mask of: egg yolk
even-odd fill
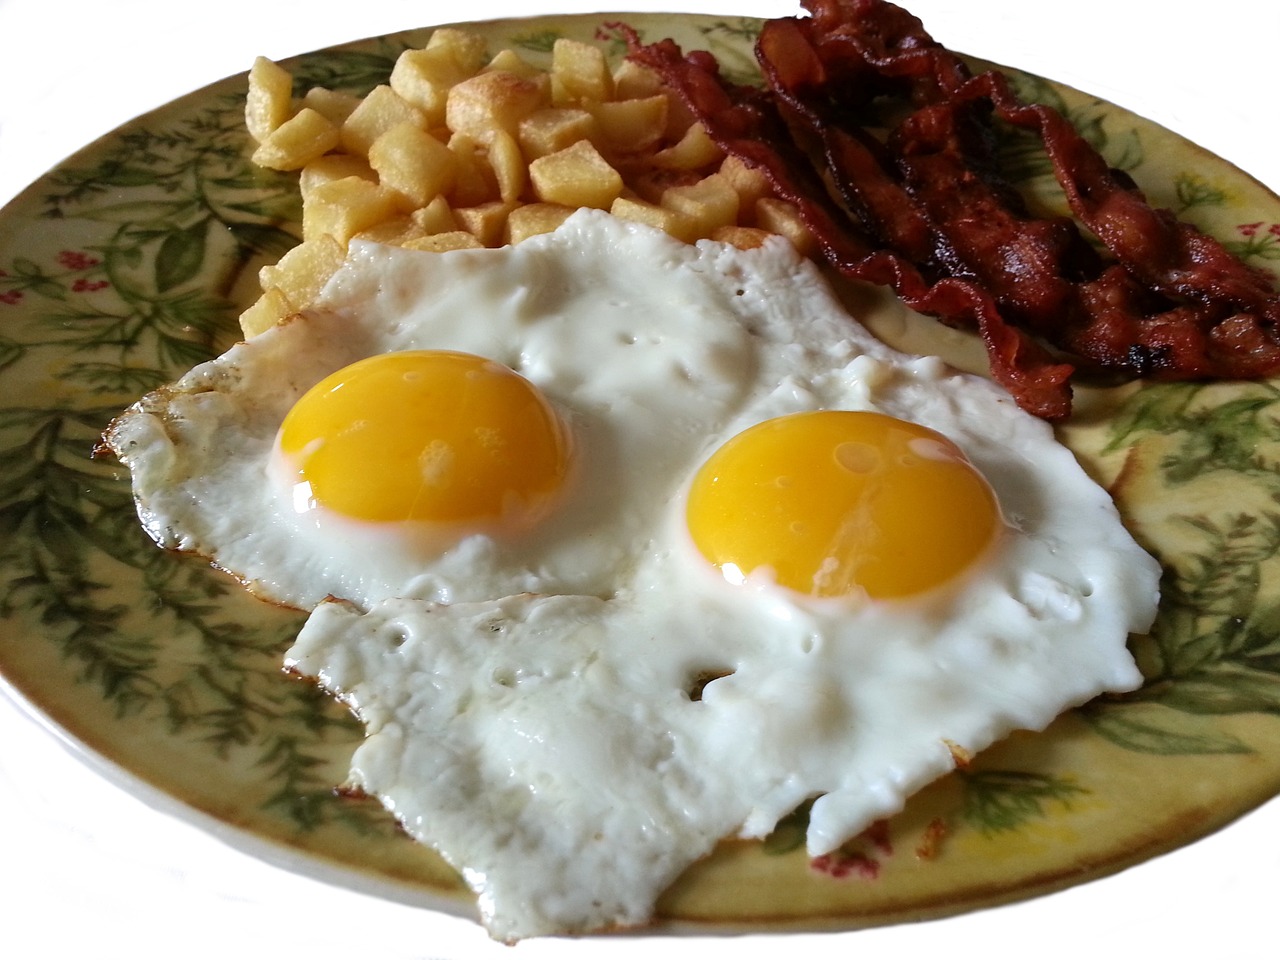
[[[286,416],[277,439],[278,452],[294,485],[297,509],[323,508],[358,520],[388,522],[423,521],[469,532],[522,533],[549,513],[565,483],[570,461],[569,437],[551,404],[533,384],[501,364],[470,354],[441,351],[407,351],[374,356],[337,371],[308,391]]]
[[[733,437],[710,457],[694,478],[687,500],[687,526],[699,551],[735,583],[756,573],[792,590],[818,597],[865,596],[874,599],[905,598],[944,584],[973,564],[992,542],[1001,523],[997,500],[989,484],[952,441],[932,430],[878,412],[824,411],[796,414],[762,422]]]

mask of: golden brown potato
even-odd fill
[[[324,234],[331,236],[344,246],[355,234],[404,212],[403,199],[395,190],[359,177],[352,176],[320,184],[303,200],[303,239],[312,239]]]
[[[475,236],[466,231],[460,230],[426,236],[408,241],[403,245],[409,249],[436,252],[465,249],[479,249],[484,246]]]
[[[594,141],[597,135],[596,119],[585,109],[549,107],[536,111],[521,121],[517,133],[518,142],[525,156],[530,160],[556,153],[584,140]]]
[[[342,263],[346,253],[345,248],[333,236],[322,234],[289,250],[276,264],[263,267],[258,275],[263,290],[278,289],[295,310],[304,309],[313,302],[323,286]]]
[[[706,177],[694,184],[669,188],[663,193],[661,205],[684,215],[691,222],[696,237],[710,237],[715,230],[735,223],[739,212],[739,200],[738,195],[726,178],[717,173]]]
[[[586,102],[585,107],[595,119],[598,130],[598,144],[605,150],[623,153],[633,153],[649,150],[662,140],[666,129],[668,114],[668,97],[660,94],[644,98],[606,102]]]
[[[265,57],[257,57],[249,72],[245,116],[246,127],[251,137],[260,144],[272,132],[287,120],[292,112],[292,76],[288,71]]]
[[[551,89],[552,101],[555,106],[574,106],[586,101],[601,102],[613,99],[613,79],[602,49],[590,44],[561,37],[553,44],[551,74]]]
[[[623,185],[622,177],[589,142],[582,141],[561,151],[532,161],[529,166],[529,174],[535,195],[541,201],[575,207],[593,207],[607,210],[621,193]]]
[[[413,122],[405,122],[392,127],[379,136],[369,147],[368,161],[381,183],[401,193],[416,207],[423,207],[437,196],[450,190],[457,176],[458,161],[455,152]]]
[[[341,144],[345,151],[352,154],[366,155],[373,142],[386,131],[402,123],[412,123],[425,130],[430,126],[426,115],[423,111],[400,96],[388,85],[379,85],[372,90],[351,113],[341,128]]]
[[[542,203],[530,203],[513,208],[507,218],[504,238],[506,243],[515,244],[535,235],[552,232],[557,228],[574,212],[575,208],[558,204]]]
[[[472,137],[478,143],[487,145],[495,131],[501,130],[513,135],[517,132],[520,121],[548,103],[544,85],[509,72],[496,70],[481,73],[458,83],[448,93],[445,118],[446,124],[451,131]]]
[[[312,108],[304,108],[270,132],[259,145],[252,155],[252,160],[260,166],[283,171],[298,170],[336,147],[339,141],[339,128]]]

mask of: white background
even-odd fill
[[[157,798],[158,810],[105,776],[0,692],[0,953],[8,957],[244,957],[499,958],[594,957],[762,955],[764,949],[812,958],[985,952],[997,957],[1027,952],[1041,957],[1118,956],[1129,950],[1169,957],[1275,955],[1274,912],[1280,885],[1280,804],[1274,802],[1210,838],[1105,880],[1019,905],[933,923],[834,935],[540,941],[506,949],[490,942],[474,924],[356,893],[267,865],[214,838]],[[550,12],[678,10],[767,16],[793,14],[797,4],[764,0],[632,0],[615,4],[577,0],[472,0],[460,5],[402,0],[219,0],[202,5],[146,0],[0,0],[0,205],[80,146],[176,96],[247,68],[257,54],[280,58],[342,41],[445,21]],[[907,4],[941,42],[959,50],[1025,68],[1098,94],[1175,129],[1280,190],[1280,134],[1275,107],[1280,43],[1280,5],[1268,0],[1227,0],[1197,4],[1081,0],[1044,4],[1019,0],[916,0]]]

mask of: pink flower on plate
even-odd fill
[[[23,299],[23,292],[19,290],[9,290],[0,293],[0,304],[11,305],[16,304]]]
[[[1252,223],[1238,225],[1238,229],[1241,234],[1246,237],[1252,237],[1256,235],[1260,228],[1264,225],[1264,221],[1260,221]]]
[[[109,286],[109,282],[105,280],[92,281],[85,278],[79,278],[72,284],[72,290],[76,292],[94,292],[105,288]]]
[[[58,254],[57,259],[60,265],[71,270],[85,270],[97,265],[102,261],[84,252],[67,250],[63,250]]]

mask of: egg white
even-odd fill
[[[813,797],[807,844],[814,855],[832,850],[954,765],[952,746],[975,753],[1015,729],[1041,729],[1065,708],[1141,682],[1125,641],[1154,618],[1159,568],[1126,532],[1110,500],[1042,424],[987,381],[888,349],[847,316],[815,268],[781,241],[751,252],[705,241],[694,247],[595,211],[580,211],[556,232],[507,249],[434,255],[358,244],[316,308],[243,344],[134,406],[111,429],[107,441],[131,468],[141,517],[159,543],[206,554],[266,596],[314,610],[285,661],[349,703],[369,732],[352,760],[351,783],[380,798],[414,837],[439,849],[478,892],[483,921],[500,940],[644,922],[661,890],[725,835],[762,836],[800,803]],[[1008,527],[983,565],[952,587],[909,603],[810,602],[775,588],[731,585],[696,555],[681,519],[685,488],[706,454],[746,427],[774,416],[814,409],[876,410],[933,428],[954,440],[994,486]],[[275,432],[294,399],[328,373],[373,352],[425,348],[464,350],[506,363],[541,387],[571,426],[581,461],[563,507],[534,535],[512,543],[476,536],[434,555],[390,529],[343,537],[298,518],[284,492],[263,481]],[[693,696],[699,677],[718,676]]]

